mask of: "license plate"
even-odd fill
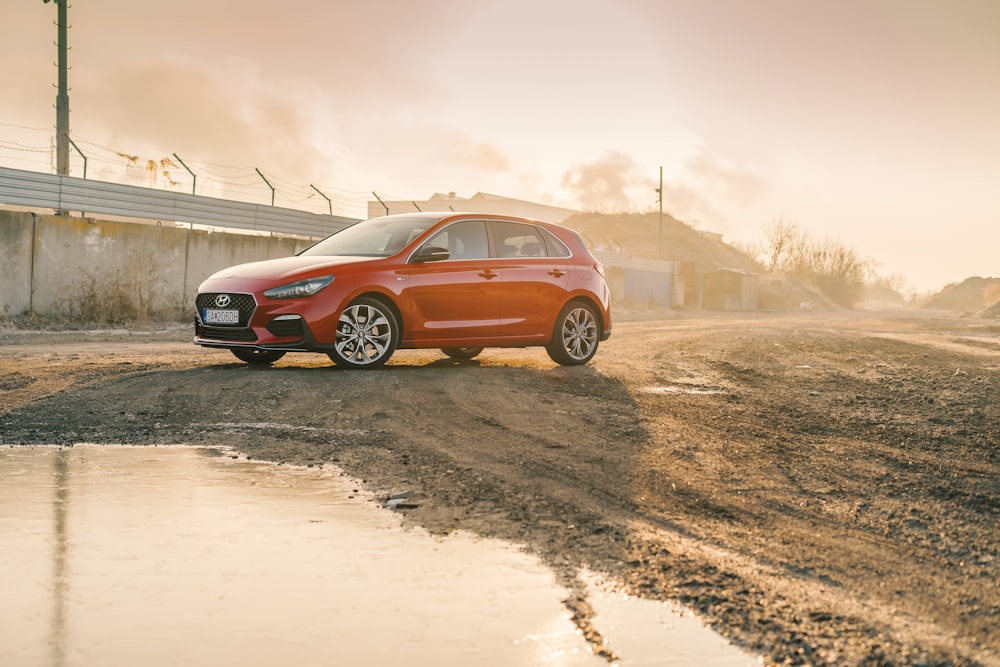
[[[205,324],[239,324],[239,310],[208,309],[203,310],[203,320]]]

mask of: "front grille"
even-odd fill
[[[252,294],[244,293],[199,293],[196,298],[196,307],[199,314],[203,314],[206,309],[219,309],[230,310],[234,309],[239,311],[239,320],[237,324],[229,325],[213,325],[213,327],[247,327],[256,309],[256,302]],[[217,299],[221,294],[230,297],[230,303],[223,307],[217,304]]]
[[[198,334],[200,338],[214,340],[241,342],[254,342],[258,340],[257,336],[252,329],[220,326],[201,326]]]
[[[273,320],[265,326],[267,330],[276,337],[301,339],[303,335],[303,330],[302,319],[298,316],[282,316]]]

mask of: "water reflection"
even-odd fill
[[[53,507],[54,515],[53,584],[53,604],[50,642],[52,650],[52,663],[54,667],[62,667],[65,662],[65,607],[67,580],[66,564],[67,552],[66,518],[69,496],[68,465],[68,451],[59,448],[53,456],[54,482]]]
[[[298,469],[229,458],[208,450],[177,447],[143,448],[80,446],[69,448],[0,448],[0,580],[0,665],[272,665],[435,665],[537,665],[563,667],[607,664],[592,654],[560,601],[568,594],[537,560],[504,543],[458,534],[444,540],[400,527],[398,516],[366,500],[353,481],[330,469]],[[685,664],[664,658],[661,649],[620,651],[624,665]],[[610,628],[617,612],[622,626],[638,625],[612,604],[604,612]],[[629,643],[625,626],[603,634],[624,649]],[[738,661],[712,664],[754,664],[730,649],[725,655]]]

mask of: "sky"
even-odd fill
[[[249,0],[138,2],[81,0],[69,6],[71,136],[87,159],[88,177],[190,191],[192,180],[180,161],[198,175],[198,194],[268,203],[273,185],[278,205],[363,218],[372,191],[384,199],[423,200],[435,193],[488,193],[582,210],[608,212],[656,212],[660,168],[663,172],[663,211],[738,244],[760,242],[777,222],[794,224],[811,238],[846,244],[907,290],[925,293],[972,276],[1000,276],[1000,2],[985,0],[343,0],[324,2]],[[0,42],[0,166],[54,172],[52,152],[55,118],[56,5],[38,0],[2,0],[0,14],[5,36]],[[73,150],[71,174],[82,176],[83,161]]]

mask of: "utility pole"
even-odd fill
[[[67,36],[68,25],[67,18],[68,0],[52,0],[57,5],[58,11],[57,25],[58,29],[58,92],[56,100],[56,170],[58,175],[69,176],[69,134],[70,130],[69,117],[68,74],[67,51],[68,53]],[[47,3],[51,0],[42,0]]]
[[[658,195],[659,215],[659,227],[658,250],[658,257],[662,260],[663,250],[662,244],[663,220],[663,167],[660,165],[659,172],[659,186],[656,190]]]

